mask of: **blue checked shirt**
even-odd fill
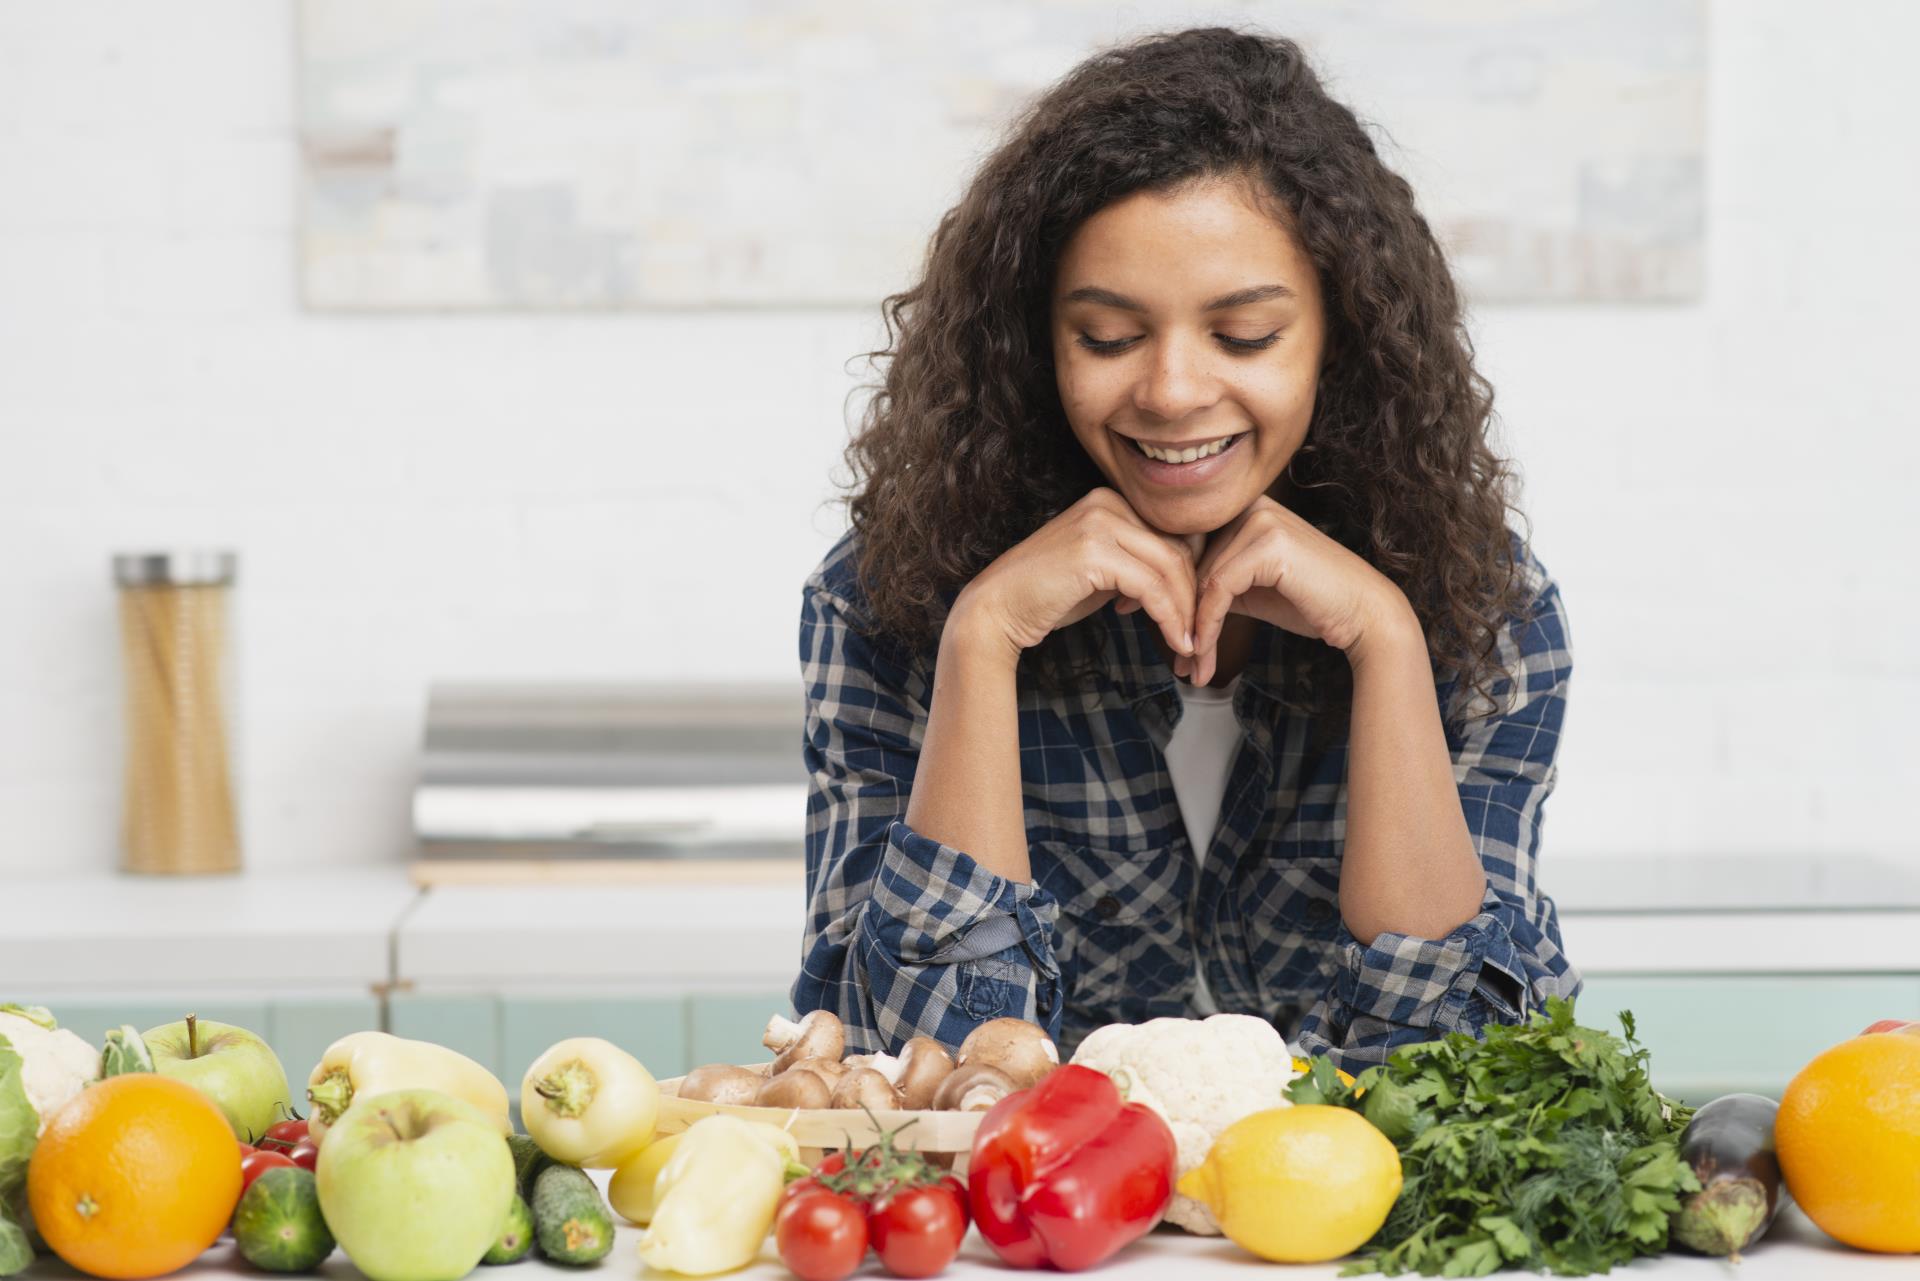
[[[1552,789],[1571,660],[1557,586],[1516,538],[1533,610],[1498,641],[1506,677],[1492,686],[1502,710],[1476,718],[1452,680],[1436,686],[1463,809],[1489,882],[1480,913],[1441,939],[1385,932],[1363,945],[1344,926],[1337,900],[1345,825],[1347,741],[1312,748],[1305,715],[1281,707],[1276,695],[1286,647],[1313,643],[1263,624],[1232,702],[1245,736],[1233,759],[1217,832],[1199,877],[1162,752],[1183,709],[1172,671],[1152,641],[1150,616],[1105,608],[1108,636],[1100,661],[1109,678],[1095,691],[1053,698],[1020,676],[1018,718],[1025,819],[1034,884],[1005,879],[904,821],[931,704],[933,658],[870,643],[850,532],[805,582],[798,644],[806,694],[808,919],[795,1010],[831,1009],[846,1023],[850,1050],[894,1052],[919,1033],[955,1047],[981,1021],[1011,1015],[1047,1026],[1066,1056],[1098,1025],[1194,1014],[1196,950],[1220,1010],[1260,1014],[1309,1052],[1329,1052],[1349,1070],[1382,1060],[1392,1046],[1521,1019],[1551,995],[1574,996],[1581,979],[1563,954],[1554,903],[1535,886],[1542,806]],[[1071,628],[1074,659],[1088,656],[1084,629]]]

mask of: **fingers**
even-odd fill
[[[1161,623],[1171,649],[1177,654],[1192,655],[1196,638],[1194,632],[1195,579],[1192,553],[1184,542],[1145,528],[1121,524],[1113,531],[1116,543],[1150,570],[1163,587],[1168,606],[1176,623],[1169,627],[1167,617],[1153,608],[1154,601],[1142,600],[1151,616]],[[1122,585],[1123,594],[1134,596]]]
[[[1200,585],[1195,604],[1195,643],[1197,651],[1207,656],[1207,669],[1202,678],[1211,680],[1214,653],[1225,618],[1237,598],[1252,587],[1259,573],[1258,538],[1248,536],[1245,527],[1217,551],[1210,549],[1206,565],[1198,571]]]

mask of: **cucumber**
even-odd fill
[[[481,1259],[481,1263],[493,1265],[514,1263],[526,1256],[533,1246],[533,1226],[530,1208],[525,1198],[517,1194],[512,1199],[506,1219],[495,1242]]]
[[[1698,1110],[1681,1136],[1680,1157],[1689,1164],[1701,1184],[1701,1191],[1688,1196],[1672,1218],[1671,1234],[1680,1244],[1704,1254],[1734,1258],[1761,1238],[1775,1219],[1785,1195],[1774,1144],[1774,1123],[1778,1108],[1775,1100],[1752,1094],[1734,1094],[1715,1099]]]
[[[310,1272],[334,1251],[335,1243],[321,1212],[313,1173],[301,1167],[277,1167],[262,1172],[240,1198],[233,1215],[232,1232],[241,1256],[257,1267],[274,1272]]]
[[[598,1188],[587,1174],[576,1167],[554,1163],[536,1177],[531,1209],[537,1240],[542,1252],[554,1262],[579,1265],[593,1263],[606,1256],[612,1248],[614,1230],[612,1219]]]
[[[557,1163],[529,1136],[517,1133],[508,1136],[507,1141],[514,1157],[516,1172],[516,1187],[519,1195],[531,1202],[535,1180],[542,1171]]]

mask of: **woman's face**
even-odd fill
[[[1061,255],[1052,298],[1051,327],[1059,390],[1071,428],[1091,459],[1147,523],[1168,534],[1207,534],[1229,523],[1272,486],[1305,438],[1313,408],[1325,337],[1323,304],[1315,269],[1285,229],[1257,207],[1243,182],[1225,179],[1190,186],[1175,194],[1136,193],[1102,210],[1079,227]],[[1186,462],[1155,460],[1141,446],[1173,459],[1197,448],[1203,456]]]

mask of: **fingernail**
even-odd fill
[[[1185,646],[1188,653],[1191,654],[1194,648],[1194,640],[1190,628],[1185,635]]]

